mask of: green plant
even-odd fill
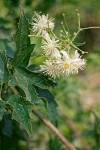
[[[75,40],[79,32],[86,29],[94,28],[95,27],[83,28],[80,27],[80,17],[78,20],[78,29],[77,33],[74,33],[74,36],[70,35],[68,31],[66,33],[65,28],[62,23],[63,29],[61,32],[61,36],[65,38],[60,41],[60,46],[57,47],[55,56],[52,52],[48,53],[45,52],[45,56],[42,58],[42,62],[50,57],[50,62],[51,60],[52,67],[56,67],[57,70],[49,70],[49,66],[42,66],[40,71],[37,66],[33,64],[35,57],[35,53],[32,53],[36,43],[31,35],[29,38],[30,32],[29,25],[28,21],[25,16],[23,10],[21,9],[20,19],[19,23],[18,28],[14,37],[14,41],[17,47],[13,50],[10,49],[10,56],[6,50],[0,50],[0,86],[1,84],[0,93],[0,120],[2,120],[1,127],[1,134],[6,141],[13,134],[17,137],[12,141],[16,141],[17,138],[22,140],[27,141],[27,136],[24,137],[24,133],[26,136],[28,134],[31,138],[32,132],[32,112],[37,116],[38,116],[41,121],[53,131],[66,146],[69,150],[73,150],[75,149],[72,144],[69,143],[60,133],[54,125],[58,126],[57,125],[57,120],[59,116],[57,110],[57,104],[53,96],[49,90],[57,85],[54,79],[60,76],[73,74],[78,73],[78,69],[82,69],[86,62],[79,56],[77,50],[74,56],[70,56],[74,52],[69,53],[71,49],[76,49],[84,53],[74,44]],[[41,31],[37,34],[37,38],[42,32],[42,37],[38,38],[43,38],[44,42],[42,48],[47,49],[45,48],[51,49],[51,47],[46,47],[48,43],[45,42],[44,33],[48,36],[49,31],[46,33]],[[39,106],[47,118],[48,116],[52,123],[47,120],[33,108]],[[64,46],[68,51],[68,56],[64,61],[64,56],[66,51],[59,52]],[[27,131],[27,133],[19,128],[18,121],[21,127]],[[50,33],[51,39],[53,34],[55,36],[51,29]],[[6,150],[4,143],[1,145]],[[50,26],[48,30],[54,26],[50,24]],[[72,63],[77,60],[72,67]],[[24,149],[25,144],[26,143],[22,144]],[[8,149],[14,149],[13,145],[12,147]],[[61,66],[59,71],[59,63]],[[42,71],[46,73],[46,75],[43,74]],[[51,143],[51,147],[55,147]],[[12,126],[16,127],[14,130]],[[33,34],[32,30],[30,34]],[[56,59],[56,54],[58,55]],[[31,60],[32,57],[33,63]],[[58,57],[61,56],[60,59]],[[5,125],[3,128],[3,124]],[[7,134],[7,138],[6,140],[6,136]],[[59,141],[57,144],[59,145]],[[18,147],[14,148],[17,149]],[[97,124],[94,125],[97,126]],[[9,129],[8,127],[9,124]],[[79,17],[79,13],[78,16]]]

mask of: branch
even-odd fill
[[[72,144],[62,135],[59,131],[50,121],[46,119],[38,112],[34,109],[32,109],[33,114],[35,114],[47,127],[59,138],[66,147],[67,148],[69,149],[67,150],[76,150]],[[10,86],[11,89],[17,96],[18,92],[14,87]]]
[[[72,144],[62,135],[59,131],[50,121],[46,119],[38,112],[34,109],[32,109],[32,111],[44,124],[57,136],[62,142],[66,147],[67,148],[69,149],[67,150],[76,150]]]

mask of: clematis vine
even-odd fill
[[[44,73],[46,75],[48,75],[53,78],[57,78],[65,76],[68,76],[72,74],[78,74],[79,70],[83,70],[86,64],[86,60],[82,59],[82,55],[80,55],[78,51],[81,51],[83,55],[84,52],[77,47],[73,42],[78,34],[81,30],[79,29],[76,34],[72,34],[75,36],[71,38],[71,33],[70,35],[68,28],[67,30],[63,23],[62,24],[62,31],[60,35],[59,33],[59,37],[56,36],[54,32],[54,24],[53,19],[49,18],[49,14],[45,15],[43,14],[41,15],[37,13],[35,13],[35,14],[32,21],[32,26],[33,34],[37,35],[42,37],[41,49],[42,47],[43,51],[42,55],[44,55],[46,56],[46,60],[40,66],[40,71]],[[62,37],[61,39],[61,35],[62,33]],[[74,50],[73,52],[70,50]]]

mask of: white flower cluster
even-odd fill
[[[66,47],[62,49],[63,45],[62,47],[60,43],[57,39],[54,33],[53,32],[54,26],[53,19],[49,19],[48,15],[42,15],[35,13],[35,17],[34,15],[32,25],[33,32],[37,35],[42,36],[43,40],[42,46],[41,46],[43,50],[44,55],[48,58],[47,59],[41,66],[40,64],[40,70],[44,73],[51,76],[52,78],[56,78],[62,76],[67,76],[71,74],[77,74],[79,69],[83,69],[86,63],[87,62],[83,59],[81,59],[80,53],[79,55],[77,48],[75,51],[73,55],[69,54],[69,49],[67,53],[68,45],[67,43],[66,46]]]

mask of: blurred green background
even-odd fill
[[[87,60],[87,65],[84,71],[79,72],[79,74],[61,79],[58,85],[55,89],[51,90],[55,96],[56,100],[59,105],[58,109],[59,113],[58,127],[62,134],[70,140],[78,150],[100,150],[100,29],[94,29],[82,31],[77,40],[80,42],[86,42],[86,44],[80,48],[90,53],[83,55]],[[40,0],[0,0],[0,50],[6,49],[9,57],[13,52],[13,47],[15,46],[13,42],[13,35],[17,29],[20,11],[19,13],[19,5],[22,4],[24,11],[30,22],[33,15],[34,11],[46,13],[50,14],[51,17],[55,18],[55,31],[58,35],[58,32],[61,28],[62,14],[65,13],[67,22],[72,33],[77,31],[77,23],[76,14],[75,10],[78,9],[81,16],[81,27],[100,26],[100,0]],[[16,123],[17,122],[12,122],[10,116],[5,115],[3,120],[0,124],[0,144],[2,140],[5,146],[3,150],[60,150],[64,150],[65,148],[59,140],[55,137],[53,133],[51,133],[34,115],[33,120],[33,130],[34,128],[33,138],[27,139],[26,133],[23,133],[22,131]],[[40,108],[36,108],[41,111]]]

